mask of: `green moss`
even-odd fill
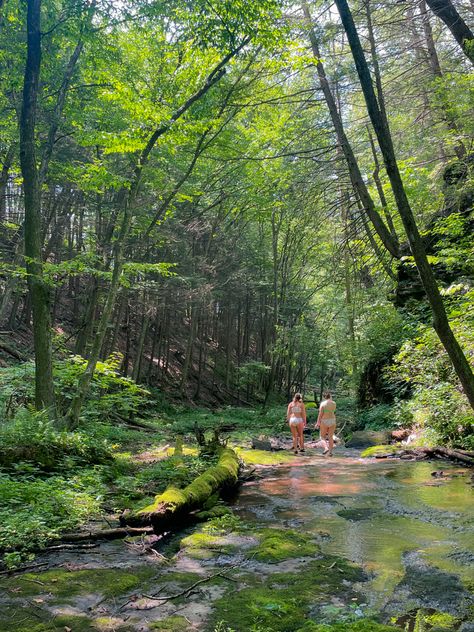
[[[235,550],[235,546],[228,543],[227,539],[225,537],[199,532],[186,537],[181,540],[181,548],[185,548],[188,556],[198,559],[208,559],[212,557],[215,552],[222,553],[228,553]]]
[[[208,510],[199,512],[196,515],[197,518],[204,521],[212,519],[221,517],[225,515],[231,515],[232,513],[231,509],[222,505],[218,505]]]
[[[365,619],[351,623],[343,623],[331,625],[323,624],[317,624],[312,621],[307,622],[296,632],[393,632],[397,631],[400,632],[400,628],[397,628],[381,624],[369,619]]]
[[[265,587],[254,586],[242,590],[232,595],[232,599],[225,597],[215,603],[217,617],[214,623],[221,621],[237,632],[246,632],[259,626],[266,629],[270,629],[274,632],[293,632],[299,628],[306,615],[306,601],[295,591],[282,591],[278,592]]]
[[[302,568],[296,573],[275,573],[261,580],[254,576],[240,577],[241,581],[248,581],[247,586],[232,595],[232,599],[227,595],[216,601],[211,624],[215,625],[220,621],[237,632],[248,632],[248,630],[260,628],[272,630],[272,632],[295,632],[301,628],[310,611],[319,600],[325,603],[328,597],[337,595],[351,603],[352,593],[342,581],[356,582],[366,579],[362,569],[339,557],[327,556],[322,559],[313,561]],[[385,632],[385,628],[373,628],[373,632]],[[362,632],[362,628],[354,628],[358,631]]]
[[[349,521],[355,522],[362,521],[369,519],[375,514],[375,510],[371,508],[356,508],[352,509],[344,509],[336,512],[339,516],[344,518]]]
[[[159,621],[154,622],[149,625],[150,629],[159,631],[164,632],[186,632],[189,628],[189,623],[186,618],[179,616],[171,616],[166,619]]]
[[[120,620],[114,617],[100,617],[95,619],[93,623],[94,629],[100,632],[131,632],[133,628],[128,625]],[[72,632],[75,632],[74,628]]]
[[[377,445],[366,448],[361,454],[361,457],[365,458],[370,457],[374,457],[379,455],[390,454],[394,454],[402,448],[398,445]]]
[[[80,594],[100,593],[106,597],[113,597],[127,592],[135,588],[155,574],[156,570],[151,567],[142,566],[129,569],[105,569],[69,571],[62,569],[51,570],[41,573],[28,573],[8,581],[8,589],[18,591],[19,596],[30,596],[50,593],[55,597],[62,599]]]
[[[80,616],[64,616],[64,615],[52,617],[51,612],[44,612],[37,608],[30,608],[23,605],[19,608],[3,607],[0,620],[0,632],[63,632],[67,626],[74,632],[97,632],[97,628],[93,627],[91,620],[86,617]]]
[[[425,618],[425,622],[431,626],[439,628],[443,628],[448,630],[453,629],[454,626],[458,625],[459,620],[453,616],[447,613],[442,613],[438,612],[433,614],[427,615]]]
[[[294,460],[294,456],[288,452],[282,451],[277,451],[273,452],[264,450],[236,448],[236,451],[245,463],[251,465],[275,465],[288,463]]]
[[[297,532],[289,530],[270,529],[266,529],[255,534],[260,538],[260,543],[254,548],[249,550],[249,554],[253,553],[256,560],[264,562],[277,563],[289,559],[315,555],[320,552],[320,547],[311,540]]]
[[[168,489],[162,494],[156,496],[154,502],[150,505],[139,511],[137,515],[152,514],[159,511],[163,506],[167,506],[170,511],[182,509],[192,509],[204,505],[208,498],[210,497],[225,484],[231,485],[237,483],[239,468],[239,462],[237,454],[231,448],[224,448],[221,451],[217,464],[209,468],[186,487],[181,490],[172,487]]]

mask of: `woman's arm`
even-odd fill
[[[307,421],[306,409],[303,403],[302,406],[302,415],[304,423],[305,427],[307,423]]]
[[[287,421],[289,421],[291,408],[292,404],[291,402],[290,402],[287,409]]]
[[[321,421],[323,413],[323,409],[320,405],[319,412],[316,424],[315,423],[315,428],[319,428]]]

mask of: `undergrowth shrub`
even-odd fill
[[[33,464],[44,470],[48,471],[92,464],[106,463],[113,458],[109,447],[105,441],[92,437],[80,432],[74,432],[58,431],[44,413],[31,411],[27,409],[20,409],[13,420],[5,422],[0,428],[0,466],[6,468],[17,468],[19,463],[25,462]]]
[[[34,478],[32,474],[25,475],[15,480],[8,473],[0,472],[0,546],[0,550],[4,555],[4,562],[9,568],[33,557],[32,551],[43,547],[49,542],[58,537],[61,532],[75,528],[90,517],[98,513],[104,489],[96,472],[92,470],[67,479],[60,476],[52,476],[45,480]]]
[[[82,421],[102,422],[122,420],[126,421],[137,416],[147,415],[153,412],[154,402],[149,391],[129,378],[120,375],[119,370],[121,362],[121,354],[113,354],[107,360],[98,362],[81,414]],[[34,396],[34,362],[27,362],[22,364],[0,369],[0,416],[4,419],[12,418],[18,408],[33,404]],[[78,355],[56,361],[54,368],[54,384],[59,416],[66,415],[76,391],[78,379],[86,367],[86,360]]]
[[[358,428],[370,430],[381,430],[393,427],[395,424],[394,406],[387,404],[379,404],[368,409],[361,411],[357,414],[356,427]]]
[[[413,417],[413,422],[418,428],[429,430],[434,442],[433,432],[437,437],[437,442],[474,450],[474,414],[465,396],[449,358],[432,328],[422,325],[419,329],[419,335],[403,344],[390,370],[391,375],[396,379],[402,379],[413,386],[413,398],[405,405]],[[455,334],[468,357],[474,357],[474,291],[472,290],[456,301],[455,307],[451,309],[451,321]]]

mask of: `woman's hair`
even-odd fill
[[[325,391],[323,395],[325,399],[330,399],[331,397],[331,392],[329,391]]]
[[[302,395],[299,393],[295,393],[293,400],[295,401],[299,401],[302,400]]]

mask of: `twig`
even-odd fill
[[[18,574],[26,571],[45,566],[49,566],[48,565],[47,561],[43,563],[25,566],[20,568],[9,570],[0,571],[0,575],[7,575]]]
[[[43,586],[45,585],[44,582],[42,582],[38,580],[30,578],[26,578],[26,577],[22,580],[25,581],[35,583]]]

